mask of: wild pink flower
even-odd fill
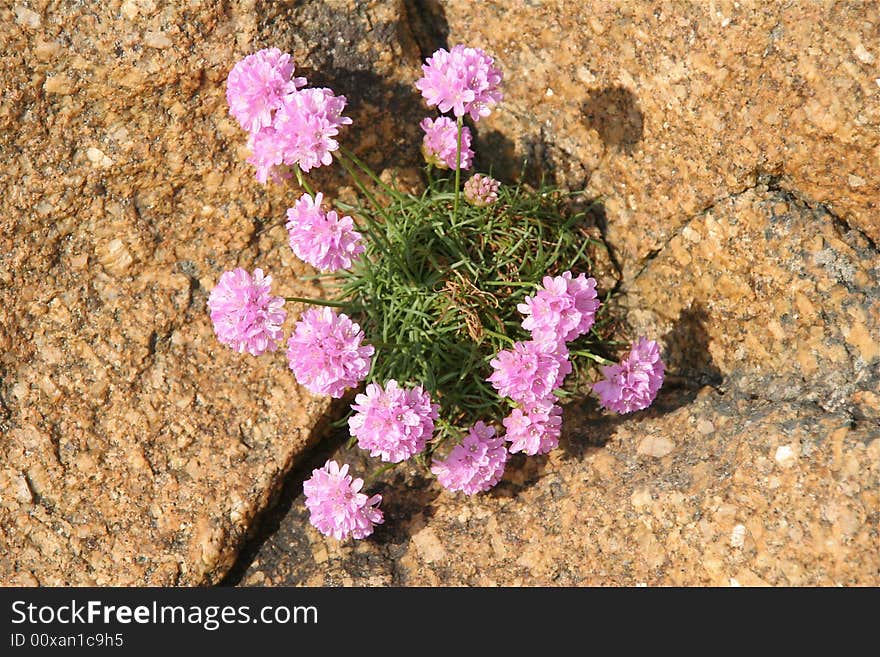
[[[502,78],[501,72],[494,64],[494,60],[481,49],[456,45],[449,51],[441,48],[428,58],[422,67],[424,76],[414,84],[421,92],[429,106],[438,106],[439,110],[444,113],[452,110],[456,117],[461,117],[468,113],[474,122],[490,114],[491,107],[502,100],[502,94],[499,88]]]
[[[463,188],[465,199],[473,205],[477,207],[484,207],[492,204],[496,202],[498,198],[498,191],[500,184],[498,180],[482,174],[475,174],[466,181]]]
[[[521,404],[528,404],[551,397],[554,389],[561,386],[565,376],[573,370],[568,358],[568,353],[563,343],[552,344],[529,341],[515,343],[512,349],[500,351],[490,364],[495,370],[488,380],[502,396],[508,397]]]
[[[370,369],[370,360],[374,352],[373,345],[361,345],[364,335],[359,326],[343,313],[338,314],[328,307],[307,309],[299,319],[289,340],[287,352],[288,363],[298,382],[312,392],[338,398],[342,397],[346,389],[354,387],[365,379]]]
[[[252,277],[245,269],[238,268],[223,273],[207,302],[215,332],[220,342],[229,346],[239,353],[248,352],[253,355],[259,355],[267,351],[275,351],[279,340],[283,337],[281,326],[285,319],[284,298],[271,296],[272,276],[265,276],[260,268],[255,269]]]
[[[427,118],[423,119],[420,126],[425,133],[422,146],[423,154],[427,162],[439,168],[448,168],[454,170],[456,166],[457,144],[457,124],[448,117],[441,116],[434,120]],[[474,152],[470,149],[471,143],[471,133],[467,127],[463,127],[461,138],[460,168],[463,170],[471,168]]]
[[[243,129],[252,132],[258,131],[262,128],[271,125],[274,111],[280,107],[284,97],[306,84],[306,79],[301,77],[291,78],[295,67],[294,62],[290,55],[275,48],[268,48],[249,55],[237,63],[229,73],[226,93],[230,114],[237,119]]]
[[[303,482],[303,491],[306,499],[305,504],[310,512],[310,522],[323,534],[342,541],[350,536],[360,540],[372,534],[375,525],[384,523],[383,513],[378,507],[382,499],[381,495],[368,496],[360,492],[364,483],[361,478],[354,479],[348,474],[349,466],[345,463],[341,468],[335,460],[328,460],[323,468],[314,468],[311,478]]]
[[[533,339],[542,342],[554,342],[560,339],[571,341],[590,330],[595,320],[595,315],[599,305],[596,289],[596,280],[581,274],[576,278],[572,278],[571,272],[566,271],[560,276],[543,278],[543,285],[534,296],[526,297],[525,302],[518,305],[518,310],[526,316],[522,324],[523,328],[531,331]]]
[[[251,150],[251,154],[246,161],[256,167],[256,180],[265,185],[269,179],[278,182],[291,176],[284,166],[285,160],[285,144],[274,127],[267,126],[249,135],[248,145]]]
[[[528,455],[544,454],[557,447],[561,433],[562,415],[562,408],[548,399],[536,403],[530,404],[525,408],[515,407],[509,416],[505,418],[502,422],[506,429],[505,440],[512,442],[508,450],[512,453],[523,452]]]
[[[297,164],[306,173],[311,169],[332,163],[332,153],[340,147],[335,139],[341,126],[351,124],[353,120],[341,114],[346,104],[346,98],[342,96],[335,96],[331,90],[326,88],[307,88],[286,96],[276,113],[273,125],[283,153],[283,162],[288,165]]]
[[[659,347],[655,341],[649,341],[641,336],[632,346],[630,353],[617,364],[600,368],[604,379],[593,385],[593,390],[599,395],[601,406],[621,414],[647,408],[654,400],[663,382],[665,367],[661,359]]]
[[[309,194],[303,194],[293,207],[287,210],[288,221],[286,225],[289,235],[289,243],[297,257],[322,271],[333,271],[350,268],[354,259],[364,252],[365,248],[361,241],[362,235],[355,230],[352,218],[346,215],[339,217],[335,210],[325,211],[321,208],[323,195],[318,192],[313,199]]]
[[[501,480],[508,455],[503,438],[495,436],[495,429],[479,420],[459,444],[454,447],[444,461],[434,459],[431,469],[443,487],[451,491],[461,491],[468,495],[489,490]]]
[[[439,416],[439,405],[431,403],[430,394],[420,386],[409,389],[400,388],[397,382],[391,378],[386,384],[384,390],[380,384],[372,383],[367,385],[365,394],[358,394],[352,407],[356,413],[350,417],[348,422],[351,435],[357,438],[359,447],[370,451],[370,456],[380,456],[383,461],[400,462],[423,450],[434,432],[434,422]]]

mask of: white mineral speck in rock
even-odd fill
[[[14,8],[15,18],[15,23],[29,28],[34,29],[40,26],[41,20],[40,15],[31,9],[21,6],[17,6]]]
[[[732,530],[730,539],[730,543],[733,548],[742,548],[744,544],[746,532],[745,526],[741,524],[737,524]]]
[[[729,579],[729,583],[730,587],[741,587],[741,585],[737,579],[732,577]]]
[[[87,149],[86,156],[93,166],[103,168],[111,166],[113,164],[113,160],[102,151],[94,146]]]
[[[644,456],[651,456],[657,458],[661,458],[669,454],[675,448],[675,444],[668,438],[661,436],[647,436],[638,444],[637,453]]]
[[[854,53],[856,56],[862,63],[870,65],[875,61],[875,56],[865,48],[863,44],[859,43],[854,49]]]
[[[774,457],[779,466],[783,468],[790,468],[797,462],[797,454],[794,448],[789,444],[779,446],[776,451]]]
[[[145,45],[158,49],[166,48],[171,46],[173,42],[164,32],[146,31],[144,35],[144,41]]]

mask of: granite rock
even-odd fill
[[[394,79],[415,75],[418,54],[401,40],[397,3],[341,2],[256,3],[240,2],[159,3],[151,0],[63,3],[17,1],[0,7],[0,157],[0,471],[0,584],[201,584],[217,581],[229,567],[258,510],[266,506],[297,454],[313,442],[329,402],[297,387],[281,351],[258,358],[233,353],[215,340],[206,310],[207,295],[225,269],[261,267],[274,276],[275,294],[320,297],[321,288],[301,276],[314,273],[294,257],[287,244],[284,211],[299,194],[293,186],[259,186],[246,162],[246,136],[226,111],[225,79],[235,60],[268,45],[291,51],[305,75],[350,96],[350,115],[371,130],[350,131],[353,147],[369,151],[388,128],[388,108],[404,118],[416,99],[400,91]],[[317,177],[335,190],[332,173]],[[291,306],[287,329],[299,308]]]
[[[565,406],[562,445],[545,457],[513,457],[502,482],[492,492],[471,498],[447,492],[414,465],[380,478],[369,491],[381,492],[387,520],[369,540],[341,543],[324,537],[312,528],[295,482],[286,493],[288,513],[268,523],[278,530],[253,546],[231,579],[245,585],[766,585],[879,585],[880,555],[877,551],[880,489],[880,302],[877,253],[864,236],[829,219],[826,209],[809,207],[786,192],[758,185],[694,217],[635,278],[624,296],[632,330],[659,336],[669,368],[664,389],[651,409],[620,417],[598,412],[591,396]],[[363,475],[376,467],[359,450],[342,450],[335,455]],[[309,476],[304,468],[293,481]]]
[[[720,1],[706,3],[599,0],[586,7],[576,0],[553,0],[529,2],[449,0],[422,5],[433,8],[433,21],[444,27],[431,45],[468,43],[491,52],[504,72],[505,100],[489,118],[480,122],[478,146],[510,155],[508,176],[518,173],[517,156],[530,156],[534,176],[546,174],[569,186],[605,198],[608,237],[628,279],[694,215],[722,199],[752,187],[763,174],[777,176],[780,186],[827,207],[830,213],[863,232],[875,245],[880,239],[880,10],[875,3],[776,3]]]
[[[624,419],[598,415],[588,404],[566,407],[562,446],[547,457],[515,458],[495,491],[471,498],[445,492],[415,469],[407,470],[372,487],[384,495],[385,522],[368,540],[341,543],[324,537],[311,527],[300,496],[293,495],[289,512],[272,535],[255,549],[234,579],[242,585],[375,586],[671,585],[682,586],[774,585],[787,586],[877,585],[880,581],[880,560],[876,551],[880,476],[880,432],[875,425],[794,401],[770,402],[732,388],[720,393],[707,385],[697,392],[669,388],[652,410]],[[361,454],[337,453],[362,474],[369,470]]]

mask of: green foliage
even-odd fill
[[[441,436],[454,426],[465,429],[477,420],[498,421],[508,413],[508,401],[499,397],[486,378],[493,372],[489,362],[499,350],[509,348],[517,340],[530,339],[516,305],[537,289],[545,275],[557,275],[566,270],[591,273],[588,251],[591,242],[584,225],[585,214],[566,211],[568,195],[551,187],[501,186],[498,202],[484,208],[456,202],[453,180],[432,180],[421,195],[404,194],[382,183],[354,157],[346,167],[358,182],[353,164],[379,184],[388,202],[380,203],[363,184],[358,184],[369,205],[354,207],[337,201],[338,208],[355,216],[366,237],[367,251],[350,272],[341,272],[332,302],[358,321],[376,351],[368,382],[395,379],[402,385],[421,385],[431,392],[432,398],[441,405]],[[591,356],[602,324],[598,321],[594,332],[569,345],[573,362]]]

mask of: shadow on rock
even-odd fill
[[[445,15],[445,11],[438,0],[403,0],[402,4],[405,17],[423,60],[433,54],[439,48],[449,49],[449,26]]]
[[[692,403],[701,388],[708,385],[717,388],[723,380],[723,376],[714,363],[708,348],[710,340],[704,325],[709,315],[701,304],[695,304],[689,308],[683,310],[673,328],[661,338],[660,343],[667,369],[663,384],[653,404],[647,409],[624,415],[618,415],[601,409],[595,396],[589,396],[565,405],[563,430],[560,445],[569,457],[580,459],[602,448],[615,436],[618,426],[632,419],[643,418],[659,418]]]
[[[582,106],[582,113],[586,126],[596,130],[606,147],[631,155],[643,137],[644,119],[637,97],[629,90],[619,85],[591,92]]]
[[[328,459],[335,458],[338,451],[343,448],[348,436],[347,427],[333,428],[332,422],[343,415],[352,399],[348,396],[334,402],[313,433],[318,439],[315,446],[286,476],[277,498],[270,501],[263,512],[253,520],[251,533],[242,543],[242,547],[233,566],[221,582],[219,586],[237,586],[246,574],[266,543],[287,527],[298,521],[302,527],[308,524],[308,511],[302,504],[300,509],[293,504],[302,498],[303,482],[311,476],[312,470],[322,467]],[[285,532],[285,541],[274,541],[274,548],[283,545],[288,553],[297,553],[302,550],[309,551],[307,534],[303,532]],[[297,515],[297,521],[291,519]]]

